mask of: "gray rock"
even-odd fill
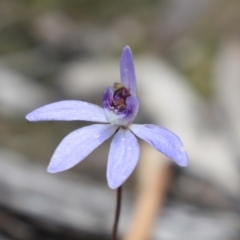
[[[0,186],[2,194],[0,196],[0,203],[27,215],[36,217],[40,219],[47,219],[57,224],[61,224],[70,228],[83,229],[92,232],[110,232],[112,224],[115,205],[115,191],[110,190],[105,183],[104,185],[94,183],[82,177],[75,173],[66,172],[62,174],[48,174],[45,167],[36,163],[33,164],[22,156],[16,153],[2,149],[0,149],[0,162],[2,165],[0,171]],[[129,205],[129,199],[128,194],[124,194],[124,205]],[[126,211],[122,214],[126,215]]]
[[[23,117],[27,113],[37,107],[52,101],[57,95],[45,87],[38,84],[33,80],[26,77],[10,69],[3,65],[0,65],[0,114],[5,116],[14,117]]]
[[[39,164],[33,164],[23,156],[17,153],[0,149],[0,187],[1,191],[0,200],[0,204],[10,207],[13,210],[44,222],[48,221],[48,226],[52,223],[56,226],[61,226],[98,233],[110,234],[111,230],[115,205],[115,191],[108,189],[107,185],[91,182],[89,179],[81,177],[77,174],[70,171],[60,174],[48,174],[43,166]],[[153,239],[176,240],[183,239],[204,240],[202,239],[215,240],[235,239],[234,237],[238,236],[238,228],[240,220],[237,214],[228,210],[223,211],[206,209],[187,204],[175,201],[164,207],[161,217],[158,218],[153,232]],[[133,203],[128,192],[124,191],[123,205],[121,218],[120,233],[123,234],[127,229],[133,207]],[[23,228],[24,234],[30,234],[30,232]]]
[[[215,115],[224,130],[227,134],[227,137],[229,144],[232,148],[233,152],[235,152],[239,160],[240,155],[240,151],[239,147],[240,141],[240,110],[239,106],[240,100],[240,96],[239,92],[240,86],[240,40],[236,38],[230,38],[223,41],[220,46],[219,51],[216,57],[215,66],[213,73],[214,94],[213,98],[217,111],[215,111]]]
[[[238,239],[239,233],[235,226],[240,220],[238,214],[226,211],[225,212],[219,211],[209,211],[198,207],[177,202],[173,203],[164,209],[161,217],[156,225],[154,233],[156,234],[154,239],[175,240],[184,240],[188,239],[195,240],[229,240]]]

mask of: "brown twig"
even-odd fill
[[[132,222],[124,240],[143,240],[150,239],[151,234],[154,222],[157,216],[157,215],[163,204],[168,186],[171,178],[171,172],[170,167],[168,162],[163,155],[161,155],[155,150],[147,144],[143,144],[142,149],[142,157],[140,165],[138,170],[139,182],[139,190],[136,197],[137,201],[133,216]]]

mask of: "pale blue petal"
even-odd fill
[[[61,101],[49,104],[41,107],[29,113],[26,117],[27,120],[32,121],[73,121],[77,120],[88,121],[100,122],[104,123],[108,122],[105,116],[104,111],[101,107],[97,106],[97,105],[86,102],[74,100],[67,100],[65,101]]]
[[[55,151],[53,155],[47,170],[51,173],[55,173],[63,171],[68,169],[74,166],[80,162],[92,152],[96,148],[107,139],[114,134],[117,129],[118,128],[109,124],[95,124],[85,127],[81,128],[72,132],[64,138]]]
[[[122,54],[120,60],[120,68],[121,82],[130,92],[132,96],[136,96],[136,80],[134,67],[133,58],[131,50],[129,46],[125,46],[122,52]]]
[[[183,147],[183,145],[179,137],[170,131],[164,128],[161,128],[158,126],[151,124],[140,125],[136,124],[132,124],[129,128],[135,135],[147,142],[154,147],[154,148],[173,160],[175,162],[179,165],[182,166],[187,166],[188,164],[188,158],[186,153]]]
[[[108,184],[110,188],[115,189],[122,185],[131,174],[135,168],[138,162],[139,158],[139,151],[140,153],[139,146],[137,140],[133,134],[129,130],[125,129],[119,129],[112,141],[108,158],[107,173],[107,178]]]

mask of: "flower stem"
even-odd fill
[[[121,206],[122,191],[122,187],[121,185],[118,189],[117,187],[117,191],[116,206],[115,217],[114,222],[112,234],[112,240],[117,240],[118,225],[119,221]]]

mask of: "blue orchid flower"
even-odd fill
[[[111,143],[108,157],[107,172],[107,178],[108,186],[112,189],[116,189],[124,183],[134,170],[139,160],[140,150],[136,136],[142,139],[151,145],[157,150],[171,159],[180,166],[187,166],[188,162],[188,158],[181,141],[175,134],[168,130],[152,124],[132,124],[138,112],[139,106],[139,100],[137,97],[136,79],[132,54],[130,47],[127,46],[123,49],[120,61],[120,67],[121,83],[115,83],[113,87],[108,87],[102,96],[103,108],[91,103],[75,100],[69,100],[52,103],[39,108],[29,113],[25,118],[30,121],[89,121],[98,123],[78,129],[72,132],[63,139],[56,149],[52,157],[49,165],[47,171],[51,173],[57,173],[71,168],[80,162],[89,155],[92,151],[109,138],[114,135]]]

